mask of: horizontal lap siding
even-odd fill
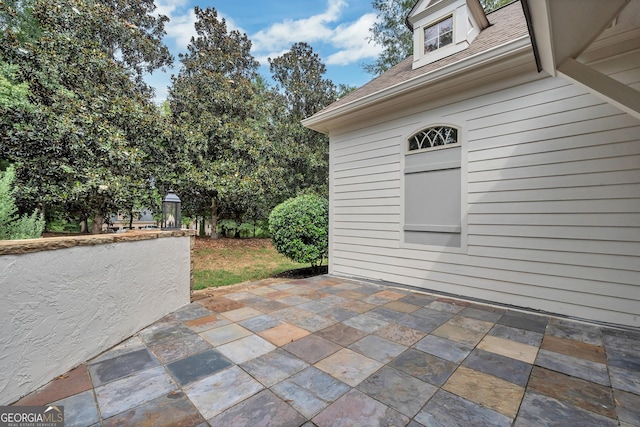
[[[527,307],[595,320],[640,326],[640,187],[640,122],[560,78],[549,78],[427,112],[421,116],[456,119],[467,124],[467,202],[465,220],[467,227],[467,247],[460,253],[402,244],[402,145],[407,133],[415,129],[416,116],[392,123],[393,132],[371,129],[332,139],[334,201],[333,237],[331,263],[334,273],[389,281],[523,307]],[[381,168],[380,177],[372,177],[376,168]],[[370,143],[372,150],[358,150]],[[398,152],[388,151],[395,143]],[[626,69],[625,79],[633,82]]]

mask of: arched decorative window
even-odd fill
[[[441,146],[449,145],[458,143],[458,131],[456,128],[445,126],[435,126],[422,130],[408,138],[408,151],[415,151],[429,149]]]

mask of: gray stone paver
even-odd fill
[[[564,426],[569,425],[640,426],[640,332],[608,327],[452,299],[405,288],[320,275],[309,279],[245,285],[238,291],[222,289],[211,297],[190,304],[145,328],[121,344],[87,362],[86,385],[71,395],[56,391],[57,379],[36,394],[52,400],[39,403],[64,405],[68,426],[105,426],[145,424],[151,417],[172,425],[193,426],[329,426],[333,425],[462,426]],[[592,400],[599,396],[609,402],[603,411]],[[268,341],[259,335],[269,331]]]

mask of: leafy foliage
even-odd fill
[[[40,38],[24,42],[8,28],[0,39],[0,59],[19,68],[15,80],[28,83],[30,110],[18,105],[0,106],[1,156],[16,164],[16,193],[24,211],[39,206],[44,212],[51,208],[66,212],[79,219],[94,218],[94,232],[99,232],[104,215],[139,204],[148,205],[148,195],[153,195],[150,179],[161,159],[157,157],[167,137],[167,132],[154,105],[150,101],[151,89],[142,81],[142,74],[170,63],[171,58],[161,40],[165,18],[152,16],[153,0],[96,1],[76,0],[34,0],[30,14],[39,26]]]
[[[288,200],[275,207],[269,217],[269,228],[274,246],[278,251],[292,260],[299,263],[310,263],[314,267],[321,265],[323,260],[328,254],[328,213],[329,207],[327,199],[316,195],[303,195]]]
[[[10,240],[36,238],[40,237],[44,229],[45,224],[43,215],[35,211],[30,215],[26,214],[19,216],[16,214],[17,210],[14,199],[12,195],[12,185],[15,175],[15,171],[13,167],[9,167],[4,173],[0,172],[0,240]]]

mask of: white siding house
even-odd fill
[[[576,27],[581,41],[566,45],[572,29],[564,27],[559,42],[551,32],[570,13],[573,0],[515,2],[485,16],[477,0],[420,0],[406,20],[415,32],[414,56],[303,122],[306,126],[330,135],[330,274],[386,281],[430,290],[602,322],[640,327],[640,22],[640,0],[583,1],[575,12],[583,14],[579,21],[591,19],[589,31]],[[551,2],[560,9],[545,9]],[[608,4],[603,10],[591,4]]]

